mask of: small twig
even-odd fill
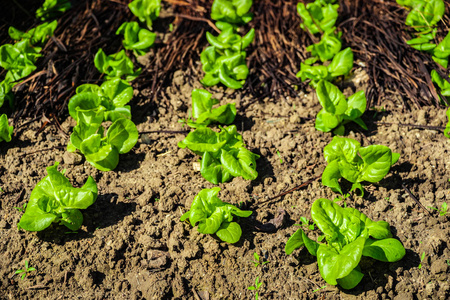
[[[64,149],[67,147],[65,146],[55,146],[53,147],[47,148],[38,150],[25,153],[20,155],[19,157],[24,157],[28,155],[34,154],[46,151],[49,151],[57,149]]]
[[[27,288],[28,290],[33,289],[48,289],[49,287],[42,285],[35,285]]]
[[[211,20],[204,18],[191,16],[183,14],[175,14],[176,17],[179,17],[195,21],[201,21],[205,22],[211,27],[218,33],[220,34],[221,32]]]
[[[378,125],[386,125],[384,126],[397,125],[403,127],[409,127],[425,129],[434,130],[444,130],[447,128],[444,126],[435,126],[423,125],[409,124],[395,123],[383,122],[375,121],[374,123]]]
[[[195,289],[195,288],[192,289],[195,299],[197,300],[201,300],[201,299]]]
[[[175,134],[187,133],[191,132],[187,130],[174,131],[160,130],[156,130],[154,131],[147,131],[139,132],[140,135],[145,134],[156,133],[160,133]]]
[[[314,178],[307,181],[298,186],[295,187],[289,190],[278,195],[263,201],[258,203],[258,205],[266,203],[275,199],[286,195],[292,192],[308,185],[321,177],[321,174],[320,176],[314,177]]]
[[[433,216],[431,214],[419,201],[411,192],[406,186],[403,182],[402,185],[402,186],[408,194],[422,209],[427,212],[429,216]]]

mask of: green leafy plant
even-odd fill
[[[450,99],[450,82],[440,76],[436,70],[432,70],[431,73],[431,78],[433,83],[439,88],[440,92],[442,95],[443,96]],[[440,99],[441,101],[444,99]]]
[[[185,121],[188,126],[195,128],[201,127],[205,127],[212,123],[217,123],[227,125],[231,124],[234,120],[236,115],[236,109],[235,104],[229,104],[223,105],[213,109],[214,105],[219,103],[219,101],[215,99],[212,99],[212,95],[208,91],[200,89],[194,89],[191,94],[192,102],[192,117],[195,121],[191,119]]]
[[[309,79],[311,80],[310,84],[316,88],[320,81],[323,80],[331,81],[335,78],[339,76],[347,75],[353,67],[353,53],[350,48],[346,48],[335,55],[331,62],[328,66],[320,65],[309,65],[317,61],[317,57],[314,57],[308,60],[301,64],[301,70],[295,75],[303,81]]]
[[[244,217],[248,217],[253,213],[250,211],[243,211],[233,205],[221,201],[217,196],[220,190],[219,186],[211,189],[202,189],[194,198],[189,211],[182,215],[181,219],[179,220],[184,221],[189,218],[190,224],[194,227],[198,222],[198,232],[205,234],[215,234],[223,241],[230,243],[234,243],[238,242],[242,234],[242,230],[238,223],[233,222],[233,216]]]
[[[128,6],[131,11],[141,22],[146,24],[148,28],[152,28],[153,22],[159,16],[161,7],[161,0],[133,0]]]
[[[448,210],[448,206],[446,202],[444,202],[441,204],[441,208],[439,209],[435,207],[428,207],[431,209],[438,211],[440,216],[445,216],[447,214]]]
[[[341,50],[342,44],[341,38],[342,32],[338,32],[337,34],[333,32],[323,33],[321,40],[318,43],[310,45],[305,49],[310,52],[313,57],[317,57],[323,62],[327,61],[333,58]],[[353,54],[351,60],[351,65],[353,65]],[[351,50],[348,51],[352,53]],[[351,48],[346,48],[349,49]]]
[[[128,81],[132,81],[141,73],[141,69],[134,71],[134,67],[133,63],[130,58],[126,55],[125,50],[119,52],[111,55],[106,55],[100,47],[94,58],[94,63],[99,72],[106,74],[106,79],[124,78]]]
[[[257,267],[260,265],[264,265],[270,262],[268,261],[263,261],[260,256],[259,256],[257,252],[253,252],[255,253],[253,255],[255,260],[253,262],[254,266]]]
[[[445,12],[445,6],[443,0],[397,0],[397,3],[402,6],[409,8],[411,10],[406,19],[405,24],[412,27],[417,31],[424,31],[431,30],[431,27],[435,26],[442,18]]]
[[[450,54],[450,31],[443,40],[434,48],[433,47],[432,55],[432,59],[437,63],[446,68],[448,67],[448,61]]]
[[[33,267],[29,267],[28,261],[26,259],[25,262],[25,268],[23,269],[19,269],[15,271],[15,274],[22,274],[21,276],[21,280],[24,280],[27,275],[31,272],[37,270]]]
[[[136,56],[141,56],[148,52],[151,46],[153,46],[156,36],[156,34],[146,29],[140,27],[137,22],[124,22],[118,29],[116,32],[117,35],[124,35],[124,40],[122,41],[124,48],[128,50],[132,50]]]
[[[325,169],[322,175],[322,183],[326,186],[330,187],[333,191],[343,194],[340,186],[338,180],[342,177],[353,183],[351,190],[360,189],[363,194],[363,189],[361,182],[365,181],[374,183],[379,181],[385,177],[389,171],[391,166],[398,161],[400,154],[394,153],[387,147],[383,145],[372,145],[365,147],[361,147],[359,142],[352,139],[335,136],[331,142],[324,148],[324,157],[328,164]]]
[[[27,39],[33,45],[41,45],[45,44],[48,39],[53,35],[55,30],[57,26],[57,20],[50,22],[46,22],[35,27],[31,29],[26,32],[23,32],[11,26],[8,30],[8,33],[13,40],[19,41],[23,39]]]
[[[424,251],[421,255],[420,263],[418,267],[419,271],[422,267],[422,263],[425,258],[426,254]]]
[[[260,156],[246,149],[241,135],[237,133],[237,129],[235,125],[224,128],[220,126],[222,132],[218,133],[206,127],[197,128],[195,131],[189,133],[186,138],[178,143],[179,148],[187,148],[197,154],[202,156],[201,163],[201,175],[208,181],[215,184],[227,182],[234,177],[242,176],[245,180],[254,180],[258,175],[256,168],[256,160]]]
[[[334,31],[334,27],[338,16],[338,12],[339,4],[333,4],[335,0],[328,1],[324,0],[316,0],[316,1],[309,3],[305,6],[305,3],[299,2],[297,6],[297,11],[301,18],[303,22],[300,26],[303,30],[308,30],[312,34],[330,32]]]
[[[259,291],[258,291],[261,286],[262,286],[263,282],[259,282],[259,277],[256,277],[255,284],[256,285],[248,287],[248,290],[254,290],[256,292],[255,295],[255,300],[258,300],[259,298]]]
[[[201,82],[206,86],[212,86],[221,83],[230,88],[237,89],[242,87],[248,75],[249,71],[245,61],[246,55],[245,48],[254,40],[255,32],[253,28],[243,37],[236,33],[234,28],[228,24],[223,23],[221,28],[222,32],[216,37],[207,32],[207,38],[212,46],[207,47],[201,54],[202,67],[205,75]]]
[[[40,19],[42,21],[47,21],[45,20],[53,19],[59,16],[71,8],[71,4],[69,0],[45,0],[45,1],[41,7],[37,9],[36,14],[36,18]]]
[[[311,230],[314,230],[314,226],[315,228],[313,221],[311,224],[309,223],[310,221],[306,218],[302,216],[301,218],[300,216],[301,224],[302,222],[301,226],[304,227],[305,227]]]
[[[13,126],[9,126],[8,121],[6,114],[2,114],[0,117],[0,141],[10,142],[12,138],[13,128]]]
[[[224,22],[237,25],[247,23],[251,21],[253,17],[253,14],[249,12],[253,2],[252,0],[214,0],[211,9],[211,17],[212,19],[220,22]]]
[[[352,95],[346,99],[343,93],[334,85],[327,81],[323,80],[317,84],[316,93],[319,101],[323,108],[319,112],[316,117],[315,128],[326,133],[332,131],[338,135],[343,135],[345,131],[344,125],[352,121],[356,123],[363,128],[367,130],[367,128],[361,117],[366,109],[366,99],[364,91],[359,91]]]
[[[25,213],[22,216],[18,224],[18,228],[30,231],[41,231],[48,227],[54,222],[59,222],[74,232],[81,227],[83,220],[83,216],[79,209],[85,209],[94,203],[98,195],[97,185],[92,177],[88,177],[86,183],[80,188],[74,188],[66,177],[61,173],[57,169],[59,163],[57,161],[53,166],[47,167],[47,171],[48,175],[41,180],[35,187],[31,193],[30,200],[27,205]]]
[[[289,255],[296,249],[305,246],[310,254],[317,257],[320,274],[327,283],[333,285],[339,284],[343,289],[352,289],[361,281],[363,274],[360,270],[359,263],[362,256],[367,256],[385,262],[397,262],[405,256],[405,249],[399,240],[392,238],[389,224],[384,221],[373,221],[357,210],[349,207],[343,208],[329,200],[321,198],[314,202],[311,209],[311,218],[317,226],[325,235],[326,243],[318,243],[307,236],[302,229],[298,229],[289,239],[285,247],[285,252]]]

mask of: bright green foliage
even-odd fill
[[[258,291],[261,286],[262,286],[263,282],[259,282],[259,277],[256,277],[255,284],[254,286],[251,286],[246,289],[256,291],[255,296],[255,300],[258,300],[259,298],[259,293]]]
[[[352,289],[360,282],[363,276],[360,270],[359,263],[363,255],[385,262],[397,262],[405,256],[405,249],[399,240],[392,238],[389,224],[384,221],[374,222],[365,215],[357,210],[349,207],[343,208],[329,200],[321,198],[314,202],[311,209],[312,220],[323,233],[326,239],[326,244],[318,243],[308,238],[301,228],[289,238],[284,250],[289,256],[295,249],[305,246],[310,254],[317,257],[319,270],[323,278],[328,284],[335,285],[339,284],[343,289]]]
[[[129,50],[133,50],[136,56],[141,56],[148,52],[149,48],[153,45],[157,34],[151,32],[147,29],[141,28],[137,22],[124,22],[118,29],[116,32],[117,36],[118,34],[124,35],[124,39],[122,42],[125,49]]]
[[[214,0],[211,10],[211,18],[217,21],[224,22],[237,25],[247,23],[251,21],[253,16],[249,11],[253,3],[253,0]]]
[[[417,37],[407,41],[407,44],[411,46],[413,48],[422,51],[426,51],[431,52],[436,46],[437,45],[431,42],[436,36],[437,29],[435,27],[432,31],[428,32],[421,32],[417,34]]]
[[[15,271],[15,274],[22,274],[21,276],[21,280],[24,280],[28,273],[36,270],[34,267],[29,267],[28,261],[26,259],[25,261],[25,267],[24,269],[20,269]]]
[[[241,135],[237,133],[237,127],[233,125],[225,128],[220,127],[222,132],[218,133],[206,127],[201,127],[192,132],[190,132],[184,140],[178,143],[179,148],[188,148],[195,153],[202,156],[201,165],[201,173],[204,178],[210,182],[215,184],[227,182],[234,177],[242,176],[245,180],[253,180],[257,178],[258,174],[256,170],[256,160],[260,157],[246,149]]]
[[[322,175],[322,183],[326,186],[330,187],[333,191],[343,194],[340,186],[338,180],[342,177],[353,183],[351,190],[360,189],[363,194],[363,189],[361,182],[365,181],[374,183],[383,179],[389,171],[391,166],[398,161],[400,154],[394,153],[387,147],[383,145],[372,145],[365,147],[361,147],[359,142],[352,139],[335,136],[331,142],[324,148],[324,157],[328,164],[325,169]]]
[[[323,34],[321,39],[318,43],[308,46],[306,49],[311,52],[312,57],[318,56],[322,62],[332,59],[341,49],[342,43],[341,39],[342,31],[337,34],[333,32],[328,32]],[[346,48],[349,49],[351,48]]]
[[[450,82],[449,82],[443,78],[434,70],[431,71],[431,76],[432,82],[436,84],[439,88],[440,89],[440,93],[445,97],[450,97]]]
[[[2,141],[9,142],[11,141],[11,137],[13,132],[13,126],[9,126],[8,121],[6,114],[2,114],[0,117],[0,142]]]
[[[233,205],[221,201],[217,196],[220,190],[219,186],[214,188],[201,190],[198,195],[195,196],[189,211],[182,215],[181,219],[179,220],[184,221],[189,218],[190,224],[194,227],[198,222],[198,232],[206,234],[215,234],[223,241],[230,243],[234,243],[238,242],[242,234],[242,230],[238,223],[233,222],[233,216],[244,217],[248,217],[253,213],[250,211],[244,211],[239,209]]]
[[[146,24],[148,28],[152,28],[153,21],[159,16],[161,7],[161,0],[135,0],[129,4],[129,8],[134,15],[139,18],[141,22]]]
[[[57,26],[57,21],[55,20],[52,22],[46,22],[35,27],[29,30],[25,33],[11,26],[8,30],[8,33],[12,39],[18,41],[24,39],[28,39],[32,45],[37,45],[37,44],[41,45],[45,44],[48,39],[52,36]]]
[[[213,109],[213,105],[218,104],[220,101],[210,98],[213,96],[208,91],[200,89],[194,89],[191,94],[192,100],[192,117],[197,120],[188,119],[186,123],[191,127],[195,128],[208,126],[211,123],[217,123],[227,125],[231,124],[234,120],[236,115],[236,109],[235,104],[229,104],[223,105]]]
[[[130,58],[126,55],[125,50],[119,52],[111,55],[106,55],[100,47],[94,59],[94,63],[99,72],[106,74],[108,79],[120,78],[124,78],[128,81],[132,81],[141,73],[141,69],[134,71],[134,67],[133,63]]]
[[[303,22],[300,26],[303,30],[308,30],[312,34],[331,32],[335,31],[335,24],[338,16],[338,12],[339,4],[331,4],[336,1],[329,1],[317,0],[314,2],[308,3],[305,7],[305,3],[299,2],[297,6],[297,11],[301,18],[302,18]]]
[[[41,180],[35,187],[30,196],[30,200],[23,215],[18,223],[18,227],[28,231],[42,231],[54,222],[58,222],[73,231],[77,230],[81,227],[83,220],[83,216],[78,209],[86,209],[95,202],[98,192],[97,185],[92,177],[89,177],[83,187],[79,188],[74,188],[66,177],[57,170],[58,162],[54,165],[47,168],[48,175]]]
[[[434,48],[432,53],[433,55],[432,57],[435,62],[446,68],[448,67],[448,61],[450,54],[450,31],[443,40]]]
[[[13,45],[11,44],[7,44],[0,46],[0,66],[8,71],[5,77],[5,81],[11,83],[20,79],[27,76],[36,69],[35,63],[37,58],[41,56],[39,53],[41,48],[37,47],[33,47],[30,43],[28,39],[23,40]]]
[[[356,123],[366,130],[367,128],[361,117],[365,111],[366,107],[366,99],[364,91],[359,91],[352,95],[346,99],[343,93],[334,85],[327,81],[323,80],[316,86],[316,91],[318,99],[323,108],[319,112],[316,117],[315,128],[324,132],[329,132],[333,130],[334,133],[338,135],[343,135],[345,131],[345,124],[352,121]]]
[[[405,24],[412,27],[417,31],[421,31],[421,32],[429,30],[438,23],[441,19],[445,12],[445,6],[443,0],[397,0],[397,3],[402,6],[409,8],[411,11],[408,15],[406,19]]]
[[[71,4],[69,0],[45,0],[44,4],[36,11],[36,18],[40,19],[41,21],[45,21],[51,19],[53,19],[59,16],[71,8]]]
[[[207,31],[207,38],[212,46],[207,47],[201,54],[201,60],[205,74],[204,78],[200,81],[206,86],[213,86],[220,82],[229,88],[238,89],[242,87],[248,75],[249,71],[245,61],[246,55],[245,49],[253,40],[256,32],[252,28],[246,35],[242,37],[236,33],[234,28],[228,24],[223,23],[221,28],[222,32],[216,38]]]
[[[448,109],[447,109],[446,113],[448,120],[447,125],[446,123],[446,127],[444,131],[444,135],[448,138],[450,138],[450,108]]]
[[[131,119],[130,105],[125,105],[133,98],[133,90],[130,84],[123,80],[117,78],[106,81],[100,86],[93,84],[84,84],[76,88],[76,95],[71,98],[68,105],[69,113],[74,119],[78,121],[77,116],[77,109],[84,110],[98,109],[100,106],[103,107],[104,117],[104,121],[115,121],[120,118],[124,118]]]
[[[313,63],[318,59],[311,58],[304,62],[306,63],[301,63],[301,67],[300,71],[295,75],[301,78],[302,81],[309,79],[311,80],[310,84],[314,87],[317,87],[318,83],[322,80],[332,81],[335,77],[346,75],[350,72],[353,67],[353,53],[350,48],[346,48],[336,54],[331,62],[328,66],[320,65],[313,66],[309,65]]]
[[[138,139],[138,132],[135,125],[130,119],[131,117],[130,108],[127,104],[131,99],[133,95],[133,89],[126,81],[119,79],[115,79],[104,82],[100,87],[94,84],[87,84],[79,86],[76,90],[77,94],[71,98],[68,105],[70,114],[77,122],[70,137],[70,142],[67,149],[72,152],[79,150],[85,155],[87,161],[100,170],[107,171],[114,169],[117,165],[119,160],[119,154],[127,153],[133,148]],[[104,136],[105,129],[102,124],[105,121],[113,121]]]

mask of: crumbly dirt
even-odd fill
[[[321,197],[332,199],[338,197],[317,180],[303,188],[276,199],[268,199],[322,174],[326,165],[322,152],[325,145],[331,141],[333,135],[315,130],[313,118],[320,108],[313,94],[300,92],[296,98],[265,99],[259,102],[240,92],[218,88],[212,89],[213,95],[223,103],[235,102],[239,112],[235,122],[250,150],[262,156],[257,162],[258,179],[250,182],[236,177],[229,183],[221,184],[220,199],[254,211],[250,217],[239,221],[243,230],[241,240],[233,245],[222,242],[214,236],[200,234],[187,223],[180,222],[179,218],[189,207],[194,197],[201,189],[213,187],[194,168],[200,158],[187,150],[176,147],[187,133],[170,133],[185,130],[178,121],[188,116],[191,89],[202,87],[192,70],[175,72],[172,85],[166,88],[163,99],[146,110],[144,106],[135,105],[133,115],[140,132],[153,132],[140,135],[138,143],[130,153],[121,156],[119,166],[113,172],[100,172],[84,160],[82,156],[66,152],[64,148],[68,140],[55,126],[47,126],[42,132],[37,133],[42,124],[34,122],[21,127],[17,124],[13,142],[1,144],[0,155],[0,252],[0,299],[252,299],[256,293],[247,289],[253,285],[257,277],[263,283],[259,291],[260,299],[426,299],[446,299],[450,298],[449,263],[450,213],[442,217],[431,209],[431,216],[418,206],[401,185],[406,186],[425,207],[440,207],[443,202],[450,204],[449,162],[450,142],[440,131],[409,128],[397,125],[376,125],[373,121],[440,126],[446,125],[445,110],[429,107],[423,110],[405,113],[389,99],[385,99],[384,106],[369,110],[363,118],[371,130],[363,132],[349,124],[346,135],[359,141],[363,145],[382,144],[401,154],[400,160],[381,183],[367,185],[364,199],[355,195],[346,200],[346,204],[360,210],[374,220],[385,220],[391,224],[393,233],[407,249],[405,258],[396,263],[383,263],[364,258],[361,263],[364,279],[354,290],[348,291],[326,284],[320,276],[315,258],[302,249],[286,257],[284,247],[289,236],[295,232],[301,216],[310,218],[310,207],[313,201]],[[97,201],[84,212],[84,224],[77,233],[69,233],[63,226],[54,225],[39,233],[17,231],[17,224],[22,214],[17,209],[27,202],[34,185],[46,175],[45,167],[61,161],[60,167],[75,186],[81,186],[90,174],[98,182],[99,194]],[[257,229],[284,211],[285,217],[277,224],[282,226],[269,233]],[[14,271],[23,268],[25,260],[36,269],[23,280]],[[346,89],[347,93],[360,89],[364,82],[356,80]],[[70,132],[75,122],[69,118],[62,123],[63,130]],[[265,263],[255,267],[253,255],[256,251]],[[145,99],[148,90],[136,92],[136,99]],[[308,231],[310,237],[319,236],[319,231]]]

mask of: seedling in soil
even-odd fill
[[[305,246],[310,254],[317,257],[320,274],[328,284],[335,285],[339,284],[343,289],[352,289],[361,281],[363,276],[359,264],[362,256],[367,256],[385,262],[395,262],[403,258],[405,254],[405,250],[401,242],[392,237],[389,224],[384,221],[373,221],[357,210],[351,207],[343,208],[331,201],[323,198],[315,201],[311,209],[311,217],[315,224],[325,235],[326,243],[319,243],[309,238],[302,229],[298,229],[288,240],[285,247],[285,251],[288,256],[296,249]]]
[[[302,222],[301,226],[306,227],[311,230],[314,230],[314,223],[310,224],[309,223],[310,221],[306,218],[302,216],[303,217],[300,217],[301,222]]]
[[[25,211],[27,204],[28,203],[24,203],[22,207],[14,207],[14,209],[18,210],[20,212]]]
[[[314,290],[313,289],[313,293],[314,293],[327,287],[325,286],[327,285],[323,286]]]
[[[261,286],[263,283],[264,282],[259,282],[259,277],[256,277],[255,284],[256,285],[248,287],[248,290],[252,290],[256,291],[255,296],[255,300],[258,300],[259,296],[259,292],[258,291]]]
[[[447,265],[449,265],[450,267],[450,260],[448,258],[446,261]]]
[[[29,267],[28,263],[29,262],[25,260],[25,267],[24,269],[20,269],[16,271],[15,270],[15,274],[22,274],[21,276],[21,280],[25,280],[24,279],[29,273],[29,272],[37,270],[33,267]]]
[[[431,209],[438,211],[440,216],[445,216],[447,213],[448,207],[446,202],[445,202],[443,203],[442,204],[440,209],[439,209],[435,207],[428,207]]]
[[[283,164],[283,160],[279,151],[280,150],[276,150],[276,152],[280,160],[280,164]]]
[[[422,267],[422,263],[424,259],[425,259],[426,254],[424,251],[421,256],[421,260],[420,261],[421,263],[419,264],[418,269],[421,269]]]
[[[254,266],[257,267],[261,264],[262,265],[264,265],[270,262],[268,261],[262,261],[262,259],[257,253],[256,251],[254,254],[254,257],[255,261],[253,261]]]

